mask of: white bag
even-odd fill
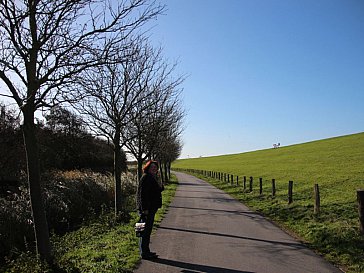
[[[144,231],[145,227],[145,222],[137,222],[135,225],[135,229],[136,235],[137,237],[141,237]]]

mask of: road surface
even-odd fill
[[[201,272],[216,273],[338,273],[343,272],[329,263],[260,215],[253,212],[224,192],[193,176],[181,173],[176,173],[179,183],[175,196],[164,219],[151,240],[151,250],[159,253],[159,258],[152,261],[143,260],[135,273],[172,273],[176,272],[193,273]]]

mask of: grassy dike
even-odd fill
[[[138,238],[135,236],[134,225],[138,218],[137,212],[132,212],[130,222],[121,224],[116,222],[112,213],[105,214],[96,220],[91,222],[76,231],[68,233],[64,236],[58,237],[53,236],[52,240],[55,252],[55,265],[52,269],[39,264],[31,255],[25,253],[21,255],[19,259],[13,261],[5,272],[39,273],[68,272],[92,272],[97,273],[133,272],[140,261],[138,246]],[[176,178],[173,174],[171,179],[162,194],[163,198],[163,207],[157,212],[155,220],[155,230],[162,220],[175,193],[178,183]]]
[[[364,236],[359,234],[358,207],[356,197],[356,190],[364,187],[364,133],[278,148],[246,153],[194,159],[178,160],[173,164],[173,168],[203,170],[227,173],[239,177],[239,186],[207,177],[200,177],[228,193],[254,210],[260,212],[303,241],[330,261],[349,272],[354,273],[364,272]],[[314,205],[313,188],[315,183],[319,184],[321,199],[321,214],[314,214],[313,209]],[[290,180],[294,181],[293,188],[293,203],[288,205],[288,184]],[[272,178],[276,179],[276,197],[272,196]],[[243,191],[242,182],[243,175],[247,177],[247,190]],[[249,176],[253,177],[253,191],[249,192]],[[263,182],[263,194],[259,194],[259,177]]]

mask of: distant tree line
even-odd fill
[[[175,65],[168,64],[163,57],[161,49],[152,47],[144,34],[143,26],[163,12],[165,7],[150,0],[125,0],[120,1],[106,0],[79,0],[75,1],[63,0],[31,0],[27,1],[0,1],[0,77],[6,88],[0,91],[0,96],[14,100],[20,117],[8,120],[14,128],[4,128],[4,134],[13,134],[14,141],[20,141],[22,135],[24,145],[14,145],[11,139],[4,139],[5,144],[14,148],[9,154],[22,156],[13,159],[14,166],[20,166],[11,174],[16,174],[26,167],[26,171],[37,251],[41,258],[50,262],[52,259],[48,225],[45,210],[44,187],[41,182],[41,174],[44,169],[55,167],[62,168],[75,168],[92,167],[109,164],[110,146],[113,154],[113,164],[115,203],[115,216],[120,213],[122,206],[122,198],[121,175],[125,156],[123,151],[131,153],[138,160],[139,176],[143,159],[154,158],[161,161],[164,172],[163,177],[168,179],[168,168],[171,162],[179,156],[182,144],[180,138],[182,121],[184,114],[179,97],[180,87],[184,77],[174,75]],[[36,111],[47,111],[46,123],[37,122],[35,116]],[[65,109],[73,109],[77,115]],[[25,154],[20,152],[21,147],[25,149]]]

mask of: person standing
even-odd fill
[[[164,189],[163,185],[160,186],[158,182],[157,177],[159,166],[157,161],[149,160],[143,168],[143,174],[139,182],[137,193],[137,208],[140,216],[145,222],[145,227],[141,237],[139,239],[139,247],[140,255],[142,259],[152,259],[158,256],[156,253],[150,251],[150,238],[153,227],[155,215],[157,211],[162,205],[162,197],[161,193]]]

